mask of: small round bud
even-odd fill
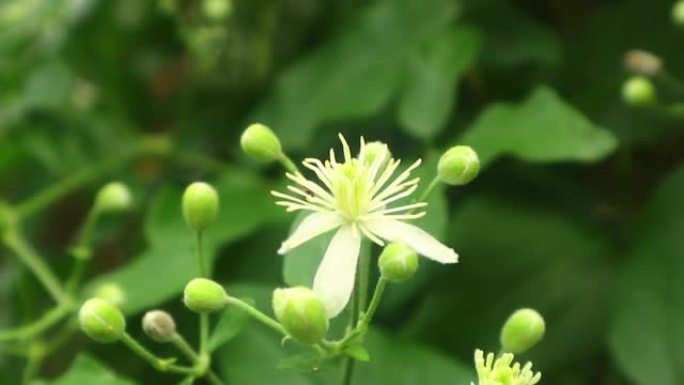
[[[232,5],[231,0],[204,0],[202,8],[205,16],[210,19],[216,20],[220,20],[225,18],[230,15],[232,9]]]
[[[384,142],[377,141],[367,143],[363,146],[359,157],[363,157],[363,160],[366,165],[372,165],[378,158],[381,159],[380,169],[383,169],[386,164],[390,161],[392,155],[388,147]]]
[[[401,242],[394,242],[387,245],[383,250],[379,258],[378,263],[380,271],[382,277],[392,282],[398,283],[406,281],[412,277],[417,270],[418,266],[418,257],[415,251],[405,244]]]
[[[651,81],[644,77],[640,76],[636,76],[628,79],[624,84],[622,90],[622,95],[623,99],[628,105],[641,106],[653,104],[656,100],[656,91]]]
[[[478,174],[480,170],[480,163],[476,152],[471,147],[458,145],[451,148],[442,155],[438,163],[438,176],[442,182],[452,185],[465,185],[474,179]]]
[[[129,188],[124,184],[120,182],[110,182],[104,186],[98,191],[95,203],[95,207],[102,212],[117,212],[124,211],[130,208],[132,204],[132,197]]]
[[[626,69],[635,74],[651,77],[656,76],[661,72],[663,65],[660,58],[652,53],[647,51],[634,49],[636,50],[631,50],[626,53],[624,58],[624,62]]]
[[[278,138],[269,127],[259,123],[256,123],[249,126],[243,133],[241,137],[240,142],[243,151],[255,160],[263,162],[271,162],[280,159],[282,155],[282,150],[280,142]]]
[[[186,286],[184,292],[184,303],[189,309],[197,313],[210,313],[221,309],[225,306],[227,298],[227,294],[221,285],[211,280],[204,278],[197,278],[190,281]]]
[[[283,326],[292,338],[303,343],[312,344],[319,342],[324,338],[327,332],[329,324],[328,319],[324,305],[311,289],[304,287],[295,287],[291,288],[286,288],[276,289],[273,294],[272,305],[277,319]]]
[[[174,337],[176,333],[176,325],[174,320],[170,314],[161,310],[151,310],[144,314],[142,321],[142,327],[144,332],[153,340],[161,343],[170,342]]]
[[[182,200],[182,209],[185,220],[195,231],[202,231],[212,224],[218,215],[219,207],[219,197],[215,189],[209,184],[202,182],[196,182],[189,185],[184,192]]]
[[[516,311],[507,319],[501,331],[500,340],[502,348],[506,351],[517,354],[526,351],[535,345],[543,338],[545,331],[545,322],[542,316],[536,310],[525,308]]]
[[[677,26],[684,27],[684,0],[678,0],[674,5],[672,9],[672,17],[673,21]]]
[[[120,307],[125,303],[126,299],[126,295],[122,288],[118,284],[112,283],[105,283],[96,288],[94,293],[94,297],[100,298],[105,300],[115,306]]]
[[[79,312],[79,322],[81,330],[92,339],[98,342],[105,343],[111,343],[119,340],[125,331],[126,324],[124,316],[119,309],[107,301],[100,298],[92,298],[85,302],[82,306]]]

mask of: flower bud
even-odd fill
[[[378,263],[380,271],[382,277],[392,282],[398,283],[406,281],[412,277],[418,268],[418,257],[415,251],[405,244],[401,242],[394,242],[387,245],[383,250],[379,258]]]
[[[194,230],[198,232],[202,231],[215,221],[219,210],[219,198],[215,189],[209,184],[202,182],[196,182],[189,185],[184,192],[182,200],[182,209],[185,220]]]
[[[243,133],[241,137],[240,142],[243,151],[257,161],[266,162],[271,162],[280,159],[282,155],[282,150],[280,142],[278,138],[269,127],[259,123],[256,123],[249,126]]]
[[[470,146],[454,146],[445,152],[441,157],[438,163],[438,177],[443,182],[452,185],[465,185],[474,179],[478,174],[480,170],[480,163],[476,152]]]
[[[656,100],[656,92],[654,87],[650,80],[641,76],[636,76],[628,79],[624,84],[622,90],[622,97],[626,104],[637,106],[641,106],[653,104]]]
[[[516,354],[521,353],[526,351],[538,343],[543,338],[545,331],[545,322],[542,316],[536,310],[525,308],[516,311],[507,319],[501,331],[500,340],[503,350]]]
[[[102,212],[117,212],[124,211],[130,208],[132,204],[132,197],[129,188],[124,184],[120,182],[110,182],[100,189],[97,194],[95,204],[96,209]]]
[[[388,147],[385,143],[379,141],[375,141],[364,144],[361,151],[359,155],[360,158],[363,157],[363,160],[366,165],[372,165],[378,158],[382,159],[379,169],[383,169],[391,159],[391,153]]]
[[[676,25],[680,27],[684,27],[684,0],[678,0],[674,5],[672,9],[672,17],[673,21]]]
[[[184,292],[184,303],[189,309],[197,313],[210,313],[221,309],[225,306],[227,298],[227,294],[221,285],[211,280],[204,278],[195,278],[186,285]]]
[[[651,77],[658,75],[662,71],[663,65],[661,59],[657,56],[650,52],[642,50],[638,50],[631,50],[626,53],[624,59],[624,63],[627,70],[636,74]]]
[[[277,319],[283,326],[292,338],[303,343],[312,344],[319,342],[325,337],[329,326],[328,319],[324,305],[311,289],[303,287],[288,288],[276,289],[273,294],[272,306]]]
[[[98,342],[105,343],[110,343],[119,340],[125,331],[126,324],[124,316],[119,309],[107,301],[100,298],[91,298],[83,304],[79,312],[79,322],[81,330],[92,339]]]
[[[122,288],[118,284],[112,283],[106,283],[101,285],[96,289],[94,293],[94,297],[100,298],[105,300],[115,306],[120,307],[125,303],[126,299],[126,295]]]
[[[170,314],[161,310],[151,310],[144,314],[142,321],[142,327],[144,332],[153,340],[161,343],[170,342],[174,337],[176,333],[176,325],[174,320]]]
[[[232,5],[231,0],[204,0],[202,5],[202,9],[205,16],[210,19],[215,20],[220,20],[225,18],[230,15],[232,9]]]

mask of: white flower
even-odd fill
[[[478,385],[536,385],[541,379],[541,372],[535,374],[532,370],[532,363],[528,361],[522,369],[520,364],[516,362],[512,366],[514,355],[510,353],[505,353],[496,359],[494,353],[489,353],[485,359],[483,351],[478,349],[475,353],[475,363],[478,376]]]
[[[325,161],[310,158],[303,161],[303,165],[314,173],[319,180],[319,185],[298,173],[285,175],[295,183],[287,187],[289,194],[273,191],[273,195],[282,199],[276,203],[286,207],[288,212],[301,210],[310,211],[277,252],[284,254],[315,237],[335,229],[337,230],[326,250],[313,282],[313,291],[323,300],[329,318],[333,318],[343,310],[349,301],[354,285],[361,241],[364,236],[382,247],[385,242],[401,241],[411,247],[419,254],[442,263],[456,263],[459,256],[450,248],[444,245],[423,230],[403,221],[422,217],[425,213],[412,211],[425,207],[426,203],[418,202],[389,207],[393,203],[408,197],[418,189],[419,178],[410,179],[410,172],[420,165],[420,159],[394,178],[401,161],[391,158],[388,148],[383,144],[384,154],[379,156],[376,142],[371,151],[362,138],[358,157],[352,157],[349,146],[341,134],[344,157],[343,163],[337,162],[334,150],[330,149],[330,159]]]

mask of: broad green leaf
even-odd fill
[[[504,103],[498,103],[486,109],[465,134],[459,142],[473,147],[478,153],[483,166],[488,165],[501,156],[511,156],[530,162],[558,162],[563,161],[592,162],[603,158],[613,152],[617,145],[615,137],[607,130],[594,124],[587,118],[562,100],[552,89],[543,86],[536,89],[523,103],[515,105]]]
[[[68,371],[59,378],[53,381],[37,380],[31,383],[34,385],[83,385],[87,384],[108,385],[134,385],[135,382],[119,377],[107,368],[103,366],[96,360],[86,355],[79,355]]]
[[[165,186],[156,194],[146,219],[145,232],[149,244],[148,249],[132,262],[111,273],[97,279],[89,286],[91,289],[101,283],[111,282],[120,284],[128,298],[122,309],[128,313],[134,313],[161,302],[179,293],[189,280],[199,275],[198,264],[195,257],[193,235],[183,220],[181,212],[181,198],[183,190],[182,186]],[[218,247],[226,243],[243,237],[261,225],[281,215],[279,210],[273,203],[268,192],[268,187],[260,180],[251,174],[236,170],[225,174],[214,184],[219,193],[221,209],[217,220],[206,232],[204,249],[209,265],[213,265]]]
[[[318,49],[283,72],[278,78],[273,93],[257,113],[258,118],[271,126],[279,135],[286,146],[301,148],[309,142],[316,128],[323,124],[345,119],[356,119],[370,116],[380,111],[400,89],[411,53],[442,30],[457,12],[453,2],[444,0],[383,0],[371,3],[356,16],[349,21],[342,30]]]
[[[684,200],[684,168],[680,167],[661,185],[647,210],[644,220],[638,228],[634,241],[630,248],[629,262],[622,273],[617,298],[614,319],[610,334],[610,344],[613,357],[622,369],[635,384],[644,385],[656,384],[665,385],[678,385],[684,383],[684,291]]]
[[[404,129],[411,134],[424,140],[430,140],[444,127],[453,107],[455,106],[459,79],[466,70],[470,69],[477,57],[480,47],[480,39],[477,30],[470,27],[459,26],[445,30],[433,40],[427,42],[416,51],[411,61],[408,78],[400,99],[398,109],[398,119]]]

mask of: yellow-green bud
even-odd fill
[[[121,311],[116,307],[107,301],[100,298],[93,298],[86,301],[82,306],[79,312],[79,322],[81,330],[92,339],[98,342],[105,343],[111,343],[119,340],[125,331],[126,324],[125,319]]]
[[[259,123],[256,123],[249,126],[243,133],[241,137],[240,142],[243,151],[255,160],[263,162],[272,162],[282,158],[282,148],[278,138],[269,127]]]
[[[227,295],[223,287],[214,281],[204,278],[197,278],[190,281],[186,286],[184,292],[184,303],[189,309],[197,313],[208,313],[220,310],[225,306],[227,299]]]
[[[459,145],[451,148],[444,153],[439,160],[438,165],[438,177],[443,182],[452,185],[465,185],[474,179],[478,174],[480,170],[480,163],[476,152],[471,147]]]
[[[402,242],[395,242],[387,245],[383,250],[379,258],[378,263],[380,271],[382,277],[392,282],[398,283],[406,281],[412,277],[418,268],[418,256],[414,250]]]
[[[385,143],[378,141],[374,141],[365,144],[362,148],[362,153],[359,154],[359,157],[363,157],[364,163],[367,165],[372,165],[379,157],[382,161],[379,169],[383,169],[387,164],[391,158],[391,153],[388,147]]]
[[[535,345],[543,338],[545,331],[545,322],[543,318],[537,311],[527,308],[516,310],[507,320],[501,331],[500,340],[503,350],[509,352],[517,354],[522,353],[526,351]]]
[[[196,182],[189,185],[184,192],[182,200],[182,209],[185,220],[194,230],[199,232],[204,230],[215,221],[219,211],[219,197],[215,189],[209,184],[202,182]]]
[[[104,186],[98,191],[95,204],[96,209],[102,212],[117,212],[124,211],[130,208],[132,204],[132,197],[129,188],[124,184],[120,182],[110,182]]]
[[[623,100],[629,105],[640,106],[653,104],[656,100],[656,93],[655,88],[650,80],[641,76],[635,76],[630,78],[623,84],[622,93]]]
[[[126,299],[126,295],[122,288],[118,284],[112,283],[105,283],[96,288],[94,293],[94,297],[100,298],[105,300],[115,306],[120,307],[125,303]]]
[[[172,341],[176,333],[176,325],[174,320],[170,314],[161,310],[151,310],[144,314],[142,321],[142,327],[144,332],[152,339],[157,342],[163,343]]]
[[[210,19],[219,20],[223,19],[230,15],[232,9],[232,5],[231,0],[204,0],[202,6],[203,12],[206,17]]]
[[[324,305],[311,289],[304,287],[294,287],[276,289],[273,294],[272,305],[277,319],[283,326],[292,338],[303,343],[310,344],[314,344],[321,341],[325,336],[328,329],[329,323]]]
[[[678,0],[674,5],[672,9],[672,17],[673,21],[677,26],[684,27],[684,0]]]

